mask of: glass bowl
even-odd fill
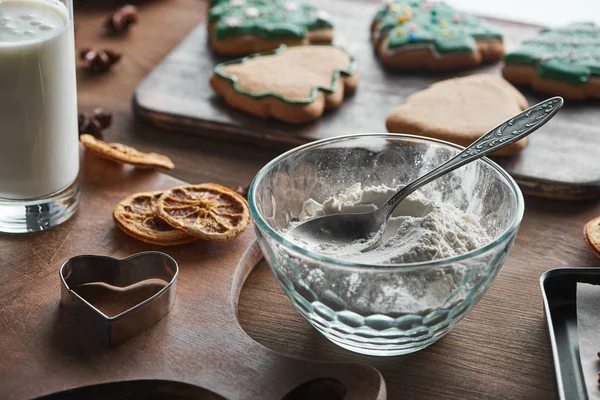
[[[285,239],[282,235],[299,216],[304,202],[310,198],[321,202],[358,182],[368,185],[384,184],[390,187],[408,183],[448,159],[463,148],[457,145],[433,139],[403,134],[362,134],[331,138],[298,147],[272,160],[255,177],[250,187],[249,203],[260,247],[276,279],[297,310],[320,332],[339,346],[358,353],[383,356],[406,354],[425,348],[441,338],[474,307],[491,285],[504,263],[515,239],[524,209],[522,194],[513,179],[497,164],[486,158],[473,162],[430,183],[419,190],[428,198],[449,203],[473,215],[493,239],[487,245],[464,254],[439,260],[402,264],[374,265],[351,262],[332,258],[306,250]]]

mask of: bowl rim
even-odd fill
[[[409,263],[385,264],[368,264],[331,257],[305,249],[287,240],[270,226],[263,218],[256,206],[255,202],[256,190],[258,183],[278,162],[292,154],[327,143],[333,143],[348,139],[366,137],[388,137],[393,136],[403,138],[418,139],[444,145],[461,150],[465,147],[453,143],[433,138],[416,135],[399,133],[361,133],[337,136],[323,139],[298,146],[285,152],[271,160],[254,177],[249,188],[248,201],[251,214],[256,226],[285,247],[317,261],[332,264],[338,266],[365,269],[384,269],[388,270],[399,269],[427,268],[433,266],[458,262],[480,255],[495,247],[509,237],[518,229],[524,214],[524,199],[521,191],[515,180],[498,164],[487,157],[483,157],[478,160],[486,163],[498,172],[504,178],[515,195],[517,208],[513,220],[504,231],[489,243],[481,247],[462,254],[446,258]]]

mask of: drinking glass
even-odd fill
[[[75,212],[79,198],[79,187],[77,181],[79,166],[76,77],[72,0],[0,0],[0,231],[13,233],[38,231],[55,226],[67,220]]]

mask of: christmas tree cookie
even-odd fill
[[[536,90],[547,94],[558,95],[572,99],[582,99],[594,97],[600,97],[600,27],[592,23],[574,23],[564,27],[553,29],[543,29],[535,38],[524,41],[519,49],[506,55],[505,62],[502,72],[505,78],[515,84],[530,85]]]
[[[333,39],[333,25],[329,14],[325,11],[299,0],[213,0],[209,9],[209,33],[211,45],[216,52],[227,55],[242,55],[273,50],[281,44],[288,44],[331,43]]]
[[[482,63],[500,60],[504,54],[504,47],[501,33],[472,15],[465,14],[444,3],[435,3],[423,0],[391,0],[379,9],[373,20],[371,27],[373,45],[383,64],[402,69],[420,69],[441,70],[473,67]]]
[[[493,75],[480,74],[440,81],[423,90],[414,93],[407,98],[405,102],[386,118],[386,126],[389,132],[405,133],[435,138],[455,143],[464,146],[468,146],[487,132],[510,117],[526,109],[528,104],[524,96],[508,82],[500,77]],[[496,152],[495,155],[513,155],[524,149],[528,140],[524,138]]]
[[[353,92],[358,84],[358,76],[357,63],[345,50],[331,45],[313,45],[288,47],[283,45],[278,49],[268,53],[256,54],[217,65],[210,82],[213,89],[231,106],[262,118],[273,118],[290,123],[300,124],[314,121],[322,115],[325,109],[338,108],[342,103],[345,93]]]

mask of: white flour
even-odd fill
[[[343,307],[364,315],[376,313],[391,315],[416,314],[424,316],[441,307],[450,307],[465,298],[466,293],[461,286],[465,280],[479,279],[487,265],[487,260],[480,259],[448,264],[430,269],[420,269],[413,271],[368,272],[349,269],[326,268],[310,263],[299,266],[300,278],[320,297],[334,296]],[[491,239],[485,229],[472,217],[450,204],[430,201],[417,191],[401,203],[394,212],[384,235],[384,244],[372,251],[364,253],[351,248],[337,248],[321,243],[297,243],[305,248],[341,259],[372,264],[404,263],[440,259],[462,254],[487,244]],[[303,221],[322,215],[344,212],[359,212],[373,210],[391,197],[398,189],[385,186],[363,187],[358,182],[341,194],[329,199],[322,204],[311,199],[305,202],[299,220]]]
[[[351,246],[341,248],[327,243],[302,243],[301,245],[309,250],[346,260],[372,264],[388,264],[407,263],[440,259],[462,254],[478,248],[486,244],[491,240],[485,229],[472,217],[450,204],[429,201],[419,192],[415,192],[400,204],[393,213],[383,238],[383,244],[374,250],[363,253]],[[390,198],[398,190],[382,185],[363,188],[358,182],[343,193],[329,199],[322,204],[310,199],[305,202],[299,218],[300,222],[323,215],[348,212],[365,212],[374,210]]]

